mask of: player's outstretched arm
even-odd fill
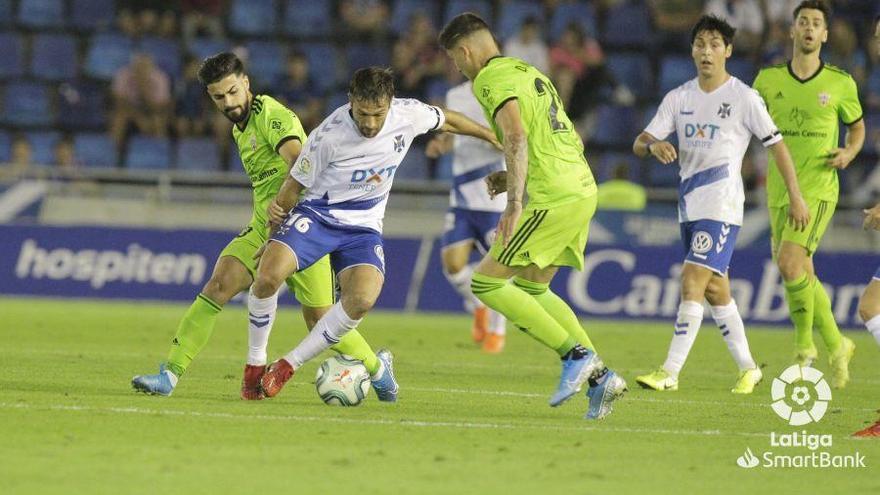
[[[492,131],[469,118],[463,114],[450,110],[444,110],[445,117],[445,121],[439,130],[443,132],[451,132],[456,134],[472,136],[481,139],[490,143],[499,150],[504,150]]]
[[[515,227],[522,213],[524,192],[528,167],[528,145],[526,133],[523,127],[517,99],[511,99],[506,102],[496,111],[495,120],[504,137],[503,149],[507,170],[506,178],[507,192],[507,206],[501,217],[497,230],[502,240],[503,245],[507,245],[513,235]]]
[[[426,147],[425,154],[430,158],[436,158],[447,153],[453,149],[453,143],[452,134],[444,133],[436,136],[429,141]]]
[[[805,230],[810,220],[809,210],[801,194],[798,183],[794,165],[790,154],[784,142],[781,140],[768,147],[773,155],[776,165],[784,181],[789,197],[789,206],[788,219],[790,223],[796,230],[801,231]]]
[[[658,159],[661,163],[666,164],[671,163],[677,159],[677,153],[674,146],[669,142],[659,140],[647,132],[641,132],[635,141],[632,148],[635,155],[641,158],[644,158],[650,155]]]
[[[845,169],[852,161],[862,149],[865,139],[865,128],[864,119],[860,119],[859,121],[847,126],[847,129],[844,148],[836,148],[830,151],[826,162],[828,166],[837,169]]]

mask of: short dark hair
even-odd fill
[[[390,68],[375,67],[359,68],[354,74],[349,85],[349,94],[350,98],[357,100],[373,102],[380,102],[387,98],[390,100],[394,95],[394,80],[393,73]]]
[[[228,52],[222,52],[207,58],[202,61],[198,71],[198,78],[201,83],[206,86],[218,81],[231,74],[241,75],[244,71],[244,67],[242,61],[234,53]]]
[[[691,44],[693,44],[699,34],[705,31],[717,31],[721,36],[726,46],[732,44],[736,29],[729,24],[726,20],[714,15],[703,15],[694,26],[691,33]]]
[[[439,35],[438,39],[441,46],[445,49],[451,49],[460,38],[465,37],[475,32],[482,30],[490,31],[488,24],[479,16],[472,12],[465,12],[454,17],[443,29]]]
[[[806,9],[811,9],[820,10],[823,14],[826,25],[828,25],[832,12],[830,5],[823,0],[804,0],[793,10],[793,19],[796,20],[801,10]]]

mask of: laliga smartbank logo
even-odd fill
[[[772,468],[855,468],[866,467],[865,457],[857,451],[851,454],[833,454],[825,449],[833,447],[833,438],[831,434],[814,434],[803,430],[796,432],[770,432],[770,447],[778,449],[760,452],[756,455],[749,446],[736,461],[738,466],[748,469],[757,467]],[[791,426],[802,426],[812,423],[818,423],[824,416],[832,399],[830,387],[820,371],[813,368],[794,365],[785,369],[773,382],[771,388],[772,410]]]

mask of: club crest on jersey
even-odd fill
[[[691,249],[694,254],[701,255],[708,253],[712,249],[714,242],[712,237],[707,231],[698,231],[693,236],[691,242]]]
[[[824,92],[819,93],[818,96],[818,101],[820,106],[822,107],[826,107],[830,101],[831,97],[832,96],[828,93],[823,91]]]
[[[312,165],[308,157],[303,157],[297,165],[297,172],[303,175],[307,175],[311,172]]]
[[[717,112],[717,116],[718,115],[723,119],[729,117],[731,113],[732,108],[730,104],[728,103],[722,103]]]
[[[404,147],[405,147],[403,134],[399,134],[399,135],[394,136],[394,141],[393,143],[394,151],[399,153],[399,152],[403,151]]]

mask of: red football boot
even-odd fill
[[[266,365],[252,365],[246,364],[243,375],[241,387],[241,399],[246,400],[261,400],[266,398],[261,386],[261,380],[266,370]]]
[[[864,429],[853,434],[854,437],[880,437],[880,419],[878,421]]]
[[[279,393],[287,381],[294,375],[294,371],[290,363],[284,359],[279,359],[269,365],[261,380],[262,389],[266,397],[274,397]]]

